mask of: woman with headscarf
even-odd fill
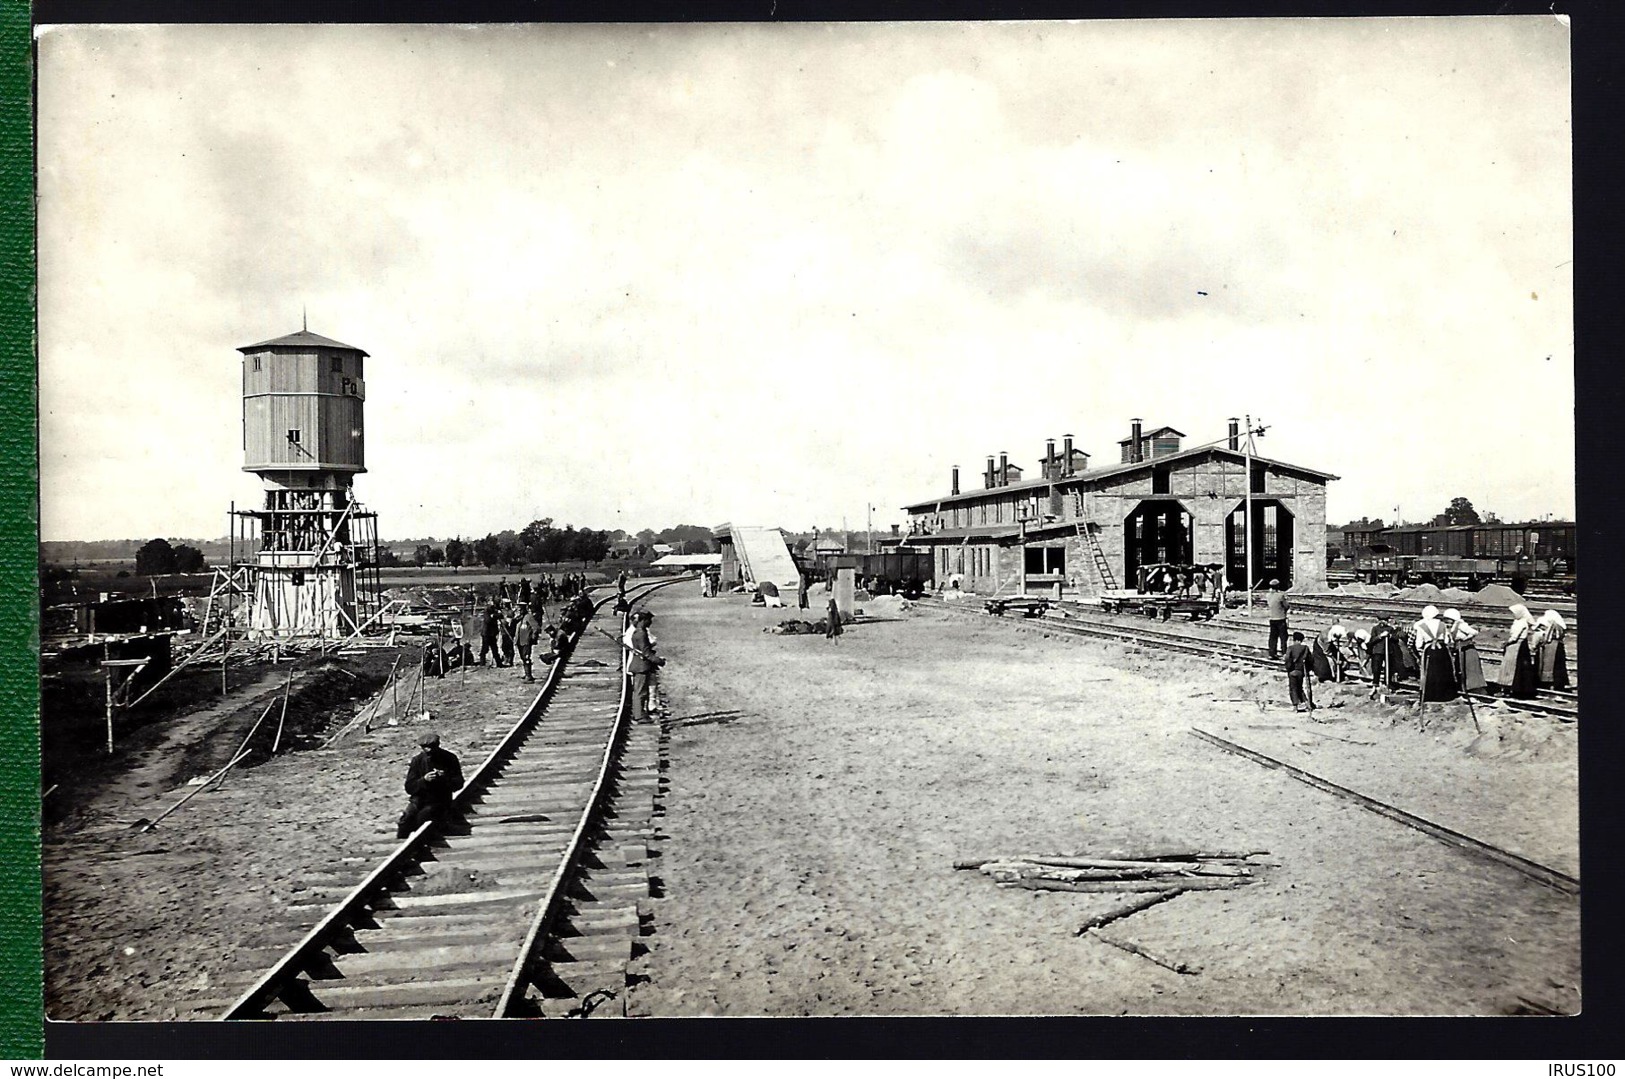
[[[828,601],[826,631],[826,639],[838,641],[843,632],[841,614],[838,606],[836,597],[832,595]]]
[[[1419,659],[1420,671],[1420,692],[1422,701],[1452,701],[1457,695],[1456,679],[1453,671],[1447,631],[1437,606],[1429,605],[1422,610],[1422,618],[1412,626],[1414,646]]]
[[[1323,634],[1324,639],[1323,650],[1326,654],[1330,670],[1330,679],[1338,683],[1344,681],[1348,660],[1348,637],[1345,628],[1339,623],[1333,623]]]
[[[1539,642],[1537,624],[1524,604],[1517,604],[1509,607],[1514,619],[1510,627],[1497,676],[1497,681],[1503,695],[1520,699],[1533,698],[1536,694],[1536,670],[1531,645]]]
[[[1566,622],[1556,610],[1547,610],[1540,620],[1543,628],[1542,638],[1538,646],[1537,685],[1557,689],[1568,689],[1569,678],[1564,640],[1566,633]]]
[[[1455,668],[1461,689],[1465,693],[1485,691],[1487,685],[1482,668],[1481,658],[1473,641],[1478,631],[1466,623],[1457,609],[1449,609],[1444,612],[1443,618]]]
[[[1360,671],[1362,677],[1370,678],[1371,672],[1369,653],[1370,631],[1363,628],[1357,628],[1352,636],[1347,638],[1348,653]]]

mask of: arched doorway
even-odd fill
[[[1176,500],[1148,500],[1140,503],[1124,520],[1124,587],[1133,587],[1140,566],[1158,563],[1191,564],[1194,547],[1194,517]]]
[[[1292,583],[1294,539],[1294,519],[1292,514],[1278,499],[1254,498],[1252,535],[1254,584],[1274,579],[1280,581],[1282,588],[1290,588]],[[1227,580],[1230,588],[1243,589],[1248,587],[1244,538],[1245,502],[1238,503],[1226,519]]]

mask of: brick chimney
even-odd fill
[[[994,457],[988,456],[986,463],[986,470],[984,474],[984,484],[986,489],[992,489],[995,485]]]
[[[958,495],[960,492],[959,466],[953,465],[951,475],[951,495]]]
[[[1233,451],[1237,451],[1240,449],[1239,438],[1239,418],[1231,417],[1228,421],[1228,448]]]
[[[1008,482],[1008,458],[1006,452],[1001,451],[999,455],[999,464],[997,476],[997,486],[1006,486]]]
[[[1063,438],[1063,457],[1061,471],[1061,476],[1071,476],[1075,471],[1073,466],[1074,452],[1073,436],[1067,433]]]
[[[1130,446],[1130,463],[1138,463],[1143,460],[1142,443],[1142,418],[1132,418],[1131,423]]]
[[[1055,452],[1055,439],[1046,439],[1046,447],[1043,468],[1041,474],[1044,479],[1049,480],[1059,479],[1061,472]]]

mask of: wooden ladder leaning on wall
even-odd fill
[[[1080,517],[1075,526],[1078,534],[1090,552],[1095,573],[1102,591],[1115,591],[1117,587],[1113,573],[1095,534],[1089,523]]]

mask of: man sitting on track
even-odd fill
[[[438,733],[425,733],[419,740],[420,751],[410,762],[405,782],[405,788],[410,797],[409,805],[398,821],[397,838],[405,839],[424,823],[441,817],[451,806],[454,795],[464,784],[459,760],[455,754],[440,748]]]

